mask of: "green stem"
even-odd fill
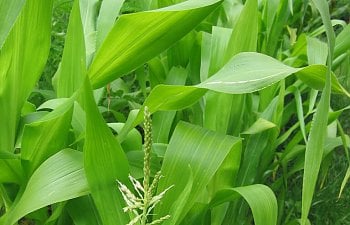
[[[145,139],[144,148],[144,169],[143,167],[144,175],[143,183],[144,191],[144,206],[142,216],[141,225],[146,225],[147,221],[147,211],[149,206],[150,198],[150,190],[149,192],[150,184],[150,159],[152,143],[152,123],[150,113],[148,110],[148,107],[144,107],[144,126],[145,136],[144,141]]]

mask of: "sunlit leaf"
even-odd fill
[[[33,174],[29,180],[27,185],[21,197],[0,220],[0,224],[3,225],[13,224],[21,218],[29,213],[48,205],[59,202],[71,199],[88,194],[89,190],[84,171],[83,164],[83,153],[70,149],[66,149],[59,152],[44,162],[40,166]]]

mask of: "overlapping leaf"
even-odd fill
[[[113,225],[118,224],[123,225],[127,223],[129,217],[122,211],[123,201],[121,194],[117,191],[116,182],[117,179],[125,183],[126,183],[129,172],[128,161],[119,143],[112,133],[103,119],[95,103],[90,85],[88,79],[85,80],[82,96],[83,104],[86,114],[86,130],[84,150],[84,166],[88,183],[91,191],[91,194],[103,224],[106,225]]]
[[[7,38],[0,52],[0,63],[1,67],[0,74],[0,116],[2,123],[2,129],[0,131],[0,151],[12,151],[14,146],[16,131],[22,107],[42,72],[48,56],[50,45],[51,26],[52,0],[43,1],[27,0],[15,24]],[[13,1],[1,1],[1,7],[11,3],[5,3]]]
[[[180,220],[176,221],[168,220],[165,224],[177,224],[186,214],[205,189],[205,188],[230,151],[234,151],[240,156],[240,139],[230,136],[219,134],[191,124],[180,122],[177,126],[174,132],[165,155],[161,171],[164,177],[160,182],[158,189],[158,193],[174,184],[174,186],[163,199],[161,205],[155,211],[157,216],[167,215],[169,212],[177,214],[176,210],[181,212]],[[188,179],[183,179],[183,171],[187,171],[189,167],[192,172],[192,185],[191,190],[185,205],[181,208],[174,208],[173,204],[181,194],[184,189],[188,186]],[[236,157],[231,163],[239,163],[240,158]]]
[[[89,190],[84,171],[83,164],[83,153],[70,149],[66,149],[59,152],[51,157],[43,163],[40,166],[34,173],[29,180],[27,185],[21,197],[0,220],[0,225],[6,225],[13,224],[21,218],[29,213],[48,205],[67,200],[88,194]]]
[[[101,46],[94,59],[88,73],[94,88],[100,87],[117,78],[135,69],[144,63],[156,56],[169,47],[175,42],[184,36],[196,26],[210,13],[219,5],[220,0],[210,0],[196,1],[192,0],[184,3],[157,10],[126,15],[121,15]]]

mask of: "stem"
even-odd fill
[[[144,191],[144,204],[142,216],[141,225],[146,225],[147,221],[147,212],[149,207],[150,197],[150,190],[149,192],[150,184],[150,160],[152,144],[152,123],[150,113],[147,106],[144,109],[144,128],[145,136],[144,141],[145,139],[144,146],[144,169],[143,167],[144,175],[143,183]]]

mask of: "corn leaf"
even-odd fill
[[[54,80],[56,87],[57,97],[62,98],[66,97],[70,97],[83,83],[86,72],[86,60],[85,51],[84,36],[81,18],[79,4],[78,0],[74,2],[74,4],[70,16],[67,33],[61,64],[59,69],[55,75]]]
[[[272,190],[268,187],[264,185],[258,184],[253,185],[238,187],[234,188],[224,189],[218,192],[212,200],[209,207],[213,207],[219,205],[225,202],[235,200],[241,196],[246,200],[250,207],[252,211],[255,225],[267,225],[265,224],[273,225],[277,225],[277,213],[278,209],[277,202],[276,198]]]
[[[208,89],[223,93],[240,94],[249,93],[260,90],[283,79],[297,72],[302,80],[316,88],[323,88],[325,80],[326,67],[321,65],[313,65],[302,68],[294,68],[283,64],[277,60],[265,55],[258,53],[247,52],[240,53],[235,56],[220,70],[215,74],[203,82],[195,86],[163,85],[157,85],[151,92],[143,104],[148,106],[151,113],[161,110],[177,110],[185,108],[193,104],[205,94]],[[332,81],[333,91],[342,93],[350,96],[350,95],[338,82],[335,77]],[[134,118],[133,127],[142,121],[143,110],[139,110],[138,117]],[[131,127],[128,127],[122,132],[122,136],[127,130]]]
[[[101,6],[97,20],[96,29],[97,27],[97,33],[96,42],[97,48],[101,45],[108,34],[113,27],[115,21],[119,14],[119,12],[125,0],[106,0],[102,1]]]
[[[40,166],[40,164],[63,148],[65,147],[71,122],[73,109],[73,101],[69,99],[54,110],[37,121],[36,122],[25,125],[22,139],[21,150],[21,154],[22,164],[27,174],[30,175],[36,169]]]
[[[22,9],[25,2],[25,0],[15,0],[9,1],[5,0],[1,0],[0,3],[0,49],[1,49],[9,33],[20,13],[21,9]]]
[[[179,223],[196,201],[212,178],[230,151],[235,151],[240,152],[240,146],[241,139],[216,133],[197,126],[182,122],[177,125],[167,149],[161,171],[164,177],[160,182],[158,188],[158,193],[166,188],[175,185],[168,192],[162,200],[162,204],[155,208],[155,212],[157,216],[167,215],[175,202],[188,184],[188,179],[183,179],[183,170],[178,168],[190,168],[192,172],[193,180],[191,191],[186,204],[182,209],[180,220],[175,223]],[[231,162],[239,164],[239,156],[237,161]],[[170,218],[168,224],[173,219]]]
[[[40,166],[33,174],[29,180],[22,196],[10,209],[4,216],[0,218],[0,225],[6,225],[13,224],[21,218],[29,213],[48,205],[59,202],[64,201],[88,194],[89,190],[85,176],[83,165],[83,156],[81,152],[69,149],[64,149],[51,157],[44,162]]]
[[[86,195],[88,196],[83,196],[69,201],[66,206],[68,213],[74,222],[74,225],[102,225],[102,224],[97,213],[95,206],[92,199],[90,195]]]
[[[101,220],[104,225],[126,224],[128,220],[128,216],[122,210],[124,200],[119,192],[118,193],[116,182],[117,179],[124,183],[126,183],[129,171],[127,159],[119,143],[110,130],[100,114],[93,97],[93,94],[88,79],[86,79],[82,95],[83,103],[86,114],[86,130],[84,150],[84,166],[88,183],[90,188],[92,197],[100,216]]]
[[[15,141],[16,130],[23,105],[32,90],[40,75],[45,65],[50,46],[51,24],[52,0],[43,1],[27,0],[22,11],[13,28],[7,38],[0,52],[0,117],[2,121],[2,129],[0,131],[0,151],[12,151]]]
[[[183,37],[197,25],[210,13],[218,6],[221,1],[215,0],[193,1],[195,0],[172,6],[163,9],[120,16],[98,51],[89,69],[88,73],[94,88],[98,88],[119,77],[137,68],[169,47],[175,42]]]
[[[328,56],[326,79],[320,102],[316,110],[311,127],[308,142],[306,146],[304,170],[302,194],[302,207],[301,224],[304,225],[307,223],[307,219],[311,205],[314,192],[322,160],[323,152],[323,146],[325,141],[327,129],[328,115],[330,105],[331,83],[334,79],[331,75],[331,70],[335,41],[335,36],[330,19],[329,11],[327,1],[323,0],[315,0],[313,1],[320,14],[326,30],[329,51]]]
[[[24,175],[24,173],[22,167],[21,162],[19,158],[11,158],[13,159],[6,158],[2,158],[1,156],[0,161],[0,172],[1,170],[0,177],[0,183],[14,183],[18,184],[22,183]]]

